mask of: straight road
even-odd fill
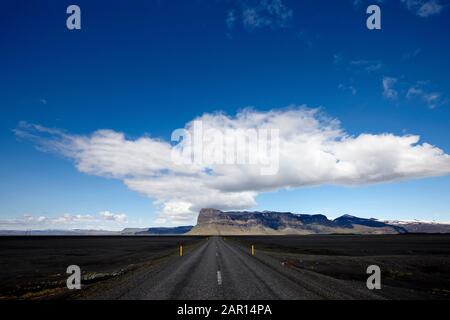
[[[263,253],[256,251],[255,256],[251,256],[251,249],[242,247],[231,241],[226,241],[221,237],[211,237],[195,249],[181,257],[173,257],[158,265],[132,274],[123,276],[120,280],[99,288],[89,294],[86,298],[107,299],[195,299],[199,300],[212,299],[341,299],[379,299],[382,298],[366,288],[364,283],[339,280],[323,275],[309,271],[296,269],[283,265],[278,261]]]

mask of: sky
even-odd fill
[[[125,3],[100,1],[16,1],[5,1],[0,12],[0,149],[0,229],[62,229],[81,228],[119,230],[125,227],[189,225],[195,223],[198,210],[204,206],[228,210],[270,210],[309,214],[322,213],[332,218],[345,214],[383,219],[450,221],[450,103],[450,43],[450,4],[442,0],[327,1],[323,0],[257,0],[129,1]],[[173,131],[182,127],[191,133],[196,119],[214,130],[268,128],[279,129],[279,170],[275,175],[261,176],[259,168],[243,165],[175,165],[170,157]],[[68,30],[66,7],[76,3],[81,9],[81,30]],[[368,30],[366,8],[374,3],[381,8],[381,30]]]

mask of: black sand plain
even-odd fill
[[[282,263],[294,268],[308,270],[338,279],[366,282],[368,275],[366,271],[368,265],[377,265],[381,268],[382,282],[382,287],[390,287],[392,293],[387,297],[394,299],[403,297],[396,295],[395,288],[406,289],[411,292],[411,298],[450,299],[450,234],[402,234],[398,235],[323,235],[271,237],[264,236],[242,237],[232,237],[231,239],[247,247],[254,245],[256,251],[261,250],[276,258]]]
[[[179,246],[183,245],[185,251],[189,250],[204,238],[200,237],[178,236],[19,236],[13,237],[0,237],[0,299],[23,298],[60,297],[60,293],[66,294],[65,286],[67,277],[66,270],[69,265],[78,265],[82,271],[82,283],[91,284],[115,277],[165,258],[179,253]]]
[[[260,252],[277,260],[283,267],[311,272],[341,280],[347,280],[365,283],[368,276],[366,272],[367,266],[374,264],[381,268],[384,297],[390,299],[450,299],[450,234],[405,234],[403,235],[322,235],[300,236],[247,236],[223,237],[225,241],[249,251],[254,244],[256,256]],[[21,236],[19,237],[0,237],[0,299],[36,299],[71,298],[72,293],[65,288],[66,267],[74,263],[82,268],[82,285],[95,286],[109,280],[131,275],[135,270],[144,270],[179,255],[179,245],[183,245],[185,254],[192,252],[207,241],[209,237],[171,236],[73,236],[69,237],[51,236]]]

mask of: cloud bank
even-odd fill
[[[279,170],[275,175],[267,176],[261,175],[259,166],[247,164],[207,164],[178,165],[171,160],[171,142],[146,136],[129,140],[124,133],[108,130],[98,130],[89,135],[78,135],[23,122],[14,130],[17,137],[33,141],[40,150],[53,152],[71,159],[80,172],[98,176],[118,179],[131,189],[149,197],[160,210],[156,223],[167,224],[193,223],[199,209],[203,207],[213,207],[224,210],[247,209],[256,205],[256,196],[263,192],[329,184],[345,186],[360,185],[446,175],[450,173],[450,156],[437,147],[421,141],[418,135],[399,136],[389,133],[375,134],[365,133],[355,136],[345,132],[338,119],[331,118],[318,109],[311,109],[304,106],[293,106],[288,108],[265,111],[246,109],[232,116],[221,113],[206,113],[186,124],[185,129],[191,132],[194,120],[202,121],[204,127],[216,130],[268,128],[279,129]],[[111,216],[105,212],[104,216],[107,220]]]
[[[38,216],[25,214],[23,217],[12,219],[0,219],[0,230],[22,230],[26,229],[33,230],[72,229],[85,229],[108,230],[121,230],[124,223],[128,222],[127,215],[122,213],[117,214],[109,211],[103,211],[97,214],[99,215],[81,214],[73,214],[67,213],[60,216],[50,217],[43,215]]]

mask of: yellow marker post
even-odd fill
[[[180,246],[180,250],[179,251],[180,257],[183,256],[183,248],[181,244]]]
[[[251,249],[252,256],[254,256],[254,252],[255,254],[254,249],[254,244],[253,246],[252,244]]]

